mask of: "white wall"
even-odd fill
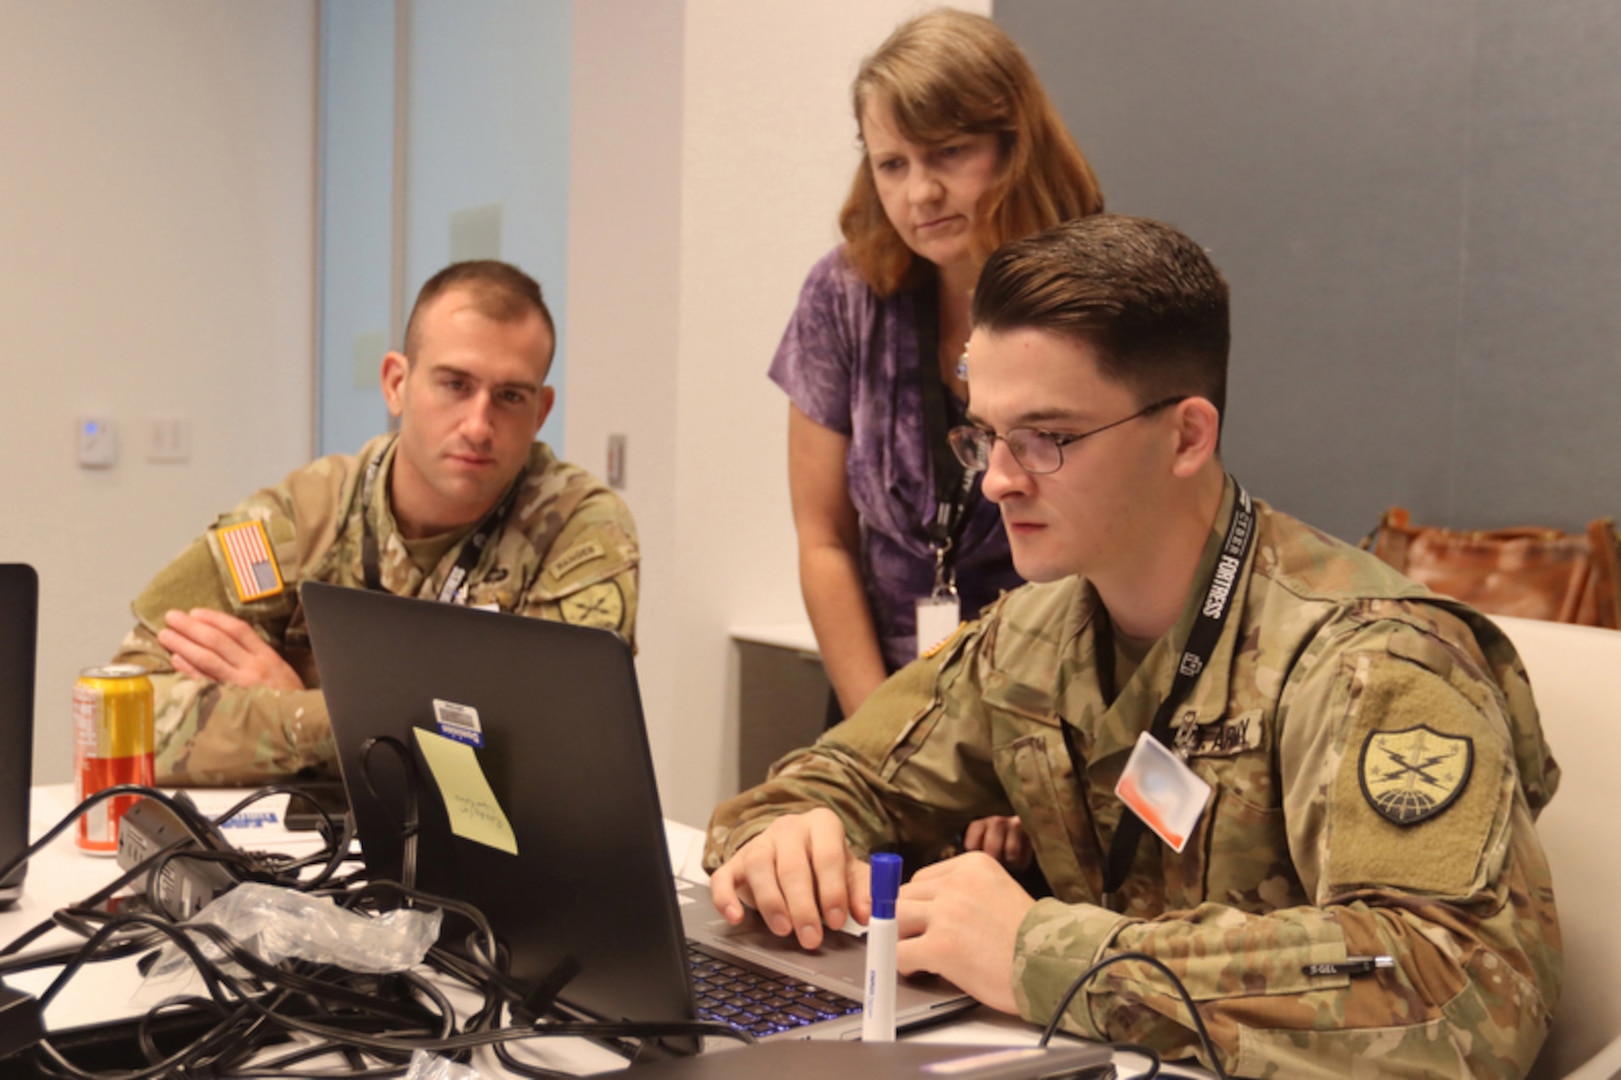
[[[222,5],[211,0],[143,0],[142,4],[0,0],[0,335],[0,497],[0,560],[33,562],[41,574],[42,608],[35,757],[38,781],[61,781],[70,775],[68,695],[78,668],[108,660],[130,623],[128,603],[144,582],[219,512],[308,457],[312,441],[315,9],[311,0]],[[73,417],[89,410],[111,415],[119,427],[120,460],[113,469],[87,472],[73,463]],[[190,419],[193,459],[184,465],[146,462],[142,427],[158,414]]]
[[[829,0],[812,4],[754,0],[595,0],[575,6],[570,237],[571,404],[566,423],[576,461],[600,470],[602,438],[611,430],[628,434],[629,501],[638,520],[645,557],[639,669],[666,815],[702,824],[716,801],[732,792],[736,758],[735,661],[729,627],[802,619],[786,478],[786,400],[764,375],[807,269],[838,240],[835,215],[858,157],[847,92],[857,64],[903,18],[933,5],[910,0]],[[961,5],[988,13],[984,2]]]
[[[624,494],[636,518],[643,554],[638,631],[638,669],[667,814],[676,803],[675,777],[664,763],[670,758],[672,690],[684,622],[676,607],[684,601],[683,576],[674,562],[679,311],[681,168],[684,4],[668,0],[592,0],[574,5],[569,164],[568,326],[570,403],[563,420],[572,461],[606,476],[606,443],[611,432],[628,436]]]

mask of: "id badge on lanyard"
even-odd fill
[[[1234,480],[1235,504],[1215,567],[1177,667],[1169,693],[1157,709],[1148,731],[1141,734],[1115,792],[1132,813],[1123,815],[1109,848],[1105,865],[1103,905],[1113,911],[1124,911],[1124,887],[1144,830],[1151,831],[1179,853],[1209,801],[1210,788],[1169,745],[1172,713],[1190,692],[1213,656],[1232,605],[1234,584],[1249,556],[1255,532],[1255,511],[1248,492]],[[1085,768],[1069,729],[1065,728],[1065,740],[1078,777]]]
[[[931,362],[938,352],[938,290],[926,290],[917,312],[920,391],[923,407],[926,443],[932,462],[936,500],[935,518],[927,530],[935,558],[935,572],[932,592],[915,600],[917,656],[925,657],[950,636],[962,622],[961,605],[955,582],[955,548],[976,498],[975,485],[977,473],[963,469],[949,446],[948,433],[950,419],[945,382],[937,365]]]
[[[918,598],[915,603],[917,657],[923,658],[928,656],[957,629],[961,622],[960,598],[955,585],[955,567],[948,561],[954,542],[952,535],[948,532],[944,539],[935,545],[935,570],[933,588],[929,595]],[[943,523],[948,514],[960,521],[961,507],[960,503],[953,512],[942,507],[941,519]]]
[[[1209,799],[1211,786],[1191,770],[1184,761],[1148,732],[1142,732],[1115,789],[1115,793],[1146,826],[1177,853],[1182,852]]]
[[[961,622],[960,603],[954,587],[945,593],[938,593],[916,599],[917,655],[922,658],[947,639],[957,628]]]

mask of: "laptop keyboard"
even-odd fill
[[[857,1000],[716,954],[689,940],[687,950],[699,1019],[718,1022],[760,1037],[860,1012],[863,1005]]]

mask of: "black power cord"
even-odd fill
[[[353,836],[352,821],[321,823],[329,848],[304,860],[238,851],[186,799],[122,784],[89,797],[11,865],[26,861],[100,801],[135,793],[159,800],[180,821],[180,833],[81,903],[63,909],[0,949],[0,972],[59,967],[61,971],[31,1007],[41,1012],[88,966],[173,943],[202,980],[199,993],[168,999],[137,1018],[65,1032],[53,1032],[0,1060],[0,1073],[10,1061],[30,1064],[39,1075],[67,1080],[144,1080],[161,1076],[310,1076],[299,1067],[325,1055],[340,1054],[354,1076],[402,1076],[416,1049],[464,1057],[486,1044],[516,1073],[543,1077],[548,1071],[513,1058],[505,1044],[535,1038],[580,1037],[609,1041],[711,1036],[753,1042],[753,1037],[721,1024],[693,1021],[658,1023],[597,1023],[546,1018],[554,995],[573,973],[562,969],[541,982],[542,991],[511,978],[506,952],[477,908],[390,881],[367,881],[362,872],[339,877]],[[441,908],[473,927],[459,952],[436,944],[424,959],[431,974],[359,975],[308,961],[267,962],[218,927],[194,922],[179,924],[162,912],[127,902],[114,911],[104,908],[124,886],[144,880],[150,887],[185,859],[223,868],[236,879],[269,882],[331,899],[346,910],[371,914],[402,907]],[[55,926],[84,937],[82,945],[21,952]],[[440,986],[441,982],[464,985],[480,998],[478,1008],[461,1018]],[[220,817],[224,821],[274,791],[255,792]],[[279,1054],[272,1047],[297,1035],[304,1043]],[[408,805],[403,824],[409,834],[416,815]]]
[[[1196,1034],[1209,1059],[1209,1067],[1219,1080],[1227,1080],[1217,1050],[1187,989],[1175,973],[1159,959],[1144,953],[1128,951],[1112,955],[1090,966],[1073,981],[1059,1000],[1037,1046],[1045,1047],[1056,1032],[1070,1004],[1082,988],[1100,973],[1115,964],[1129,960],[1145,962],[1165,976],[1190,1014]],[[1159,1054],[1151,1048],[1136,1044],[1122,1043],[1111,1046],[1147,1056],[1150,1060],[1150,1070],[1138,1080],[1149,1080],[1158,1075],[1162,1063]]]
[[[362,745],[360,759],[362,779],[374,801],[382,805],[386,805],[373,783],[371,757],[376,748],[385,747],[395,755],[404,770],[406,779],[406,805],[401,816],[399,836],[403,845],[400,875],[403,885],[415,886],[418,845],[420,827],[419,790],[421,782],[414,755],[400,740],[390,736],[378,736],[366,740]]]

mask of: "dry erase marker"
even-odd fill
[[[898,855],[881,853],[872,856],[870,864],[870,887],[872,906],[866,937],[866,971],[862,1037],[864,1041],[895,1041],[895,1017],[897,928],[895,918],[895,908],[903,861]]]

